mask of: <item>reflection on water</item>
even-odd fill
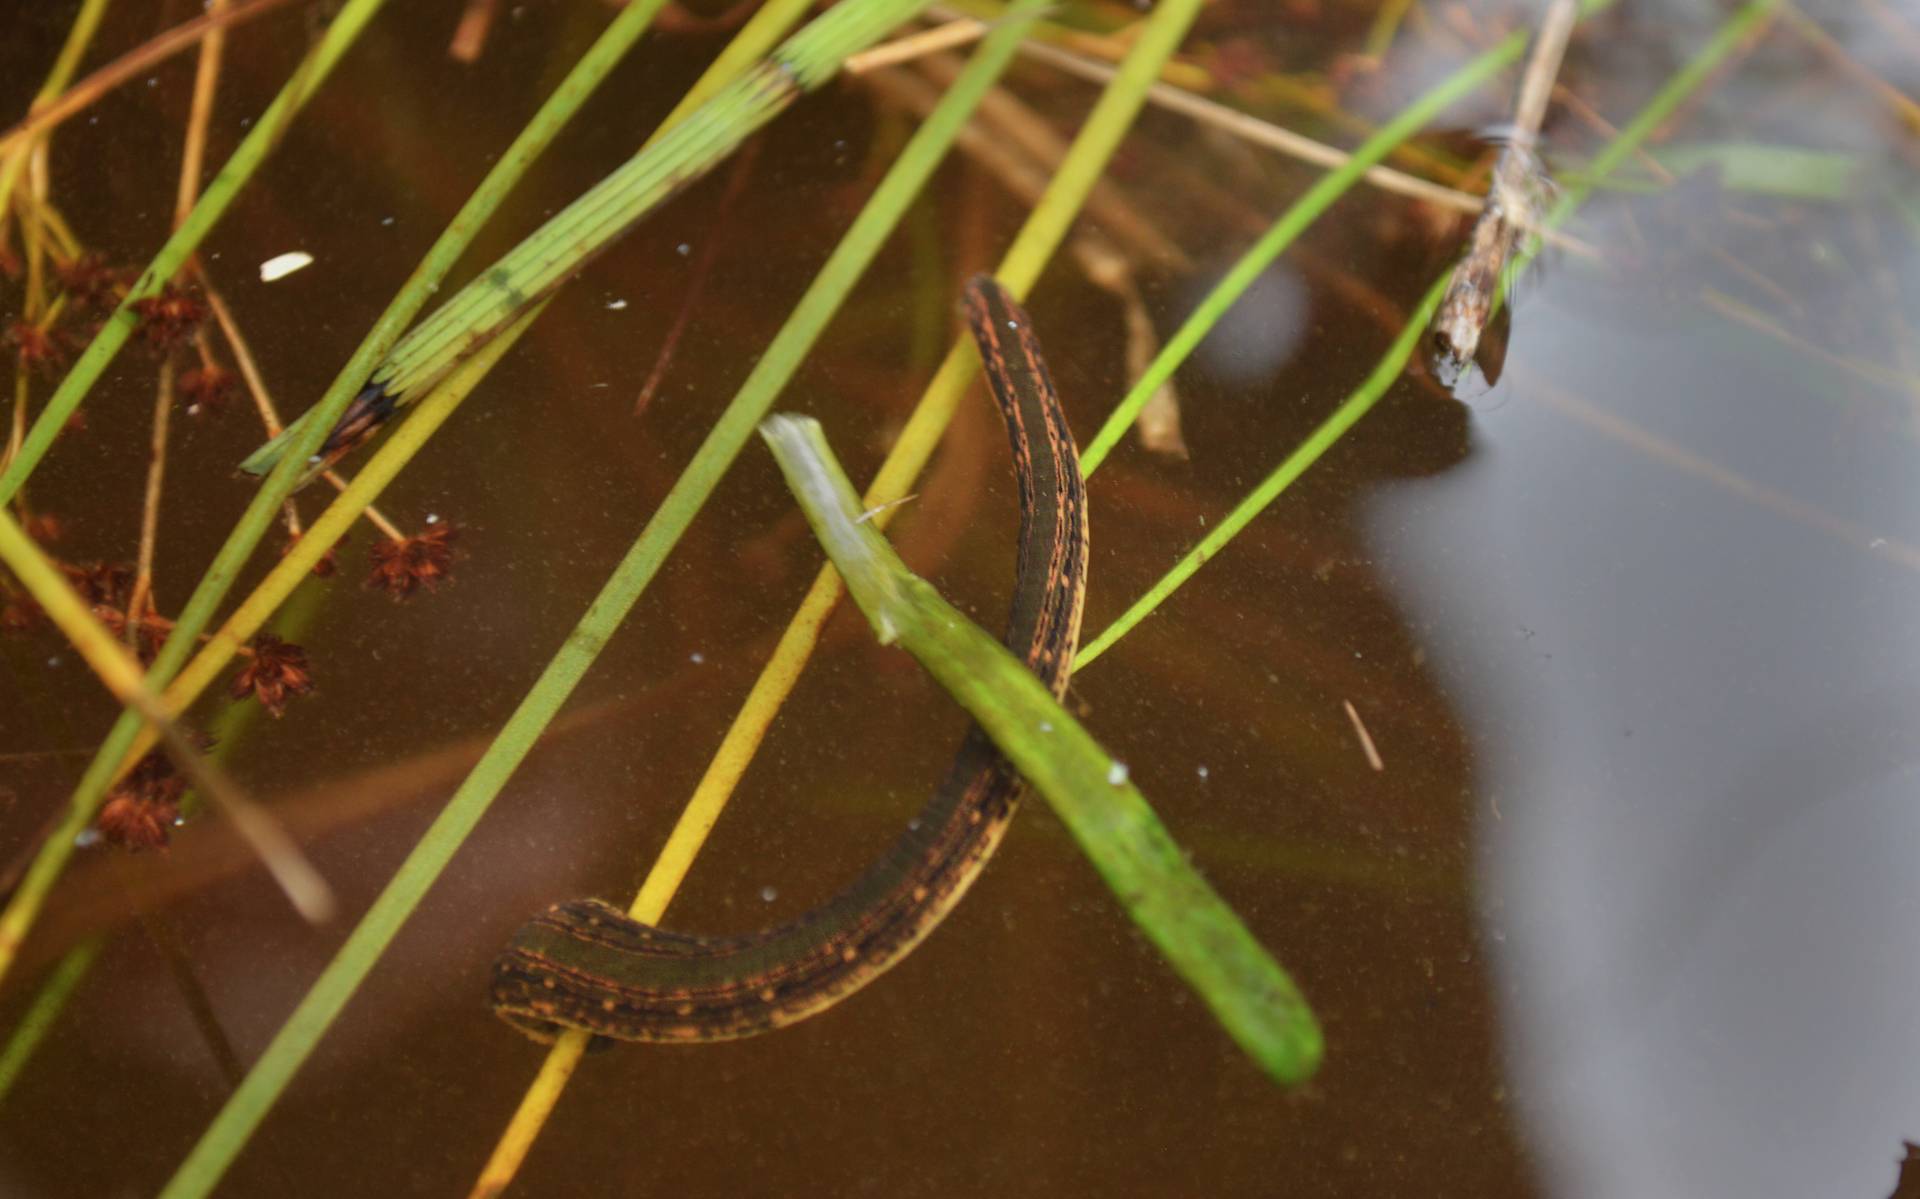
[[[1812,210],[1705,186],[1729,221],[1648,227],[1648,206],[1619,201],[1594,213],[1593,228],[1628,247],[1676,234],[1693,269],[1663,272],[1665,295],[1610,296],[1573,268],[1545,274],[1523,296],[1506,381],[1476,405],[1475,455],[1457,472],[1378,496],[1369,521],[1396,585],[1434,627],[1431,660],[1478,745],[1478,911],[1492,957],[1517,1109],[1554,1195],[1886,1195],[1903,1140],[1920,1128],[1920,1080],[1905,1049],[1920,1040],[1920,955],[1915,945],[1919,693],[1920,489],[1911,390],[1864,387],[1839,366],[1720,319],[1693,297],[1730,276],[1718,247],[1744,244],[1741,266],[1782,281],[1813,324],[1863,340],[1917,315],[1915,239],[1864,235],[1886,217],[1867,179],[1913,188],[1909,171],[1883,148],[1868,147],[1855,174],[1865,194]],[[1896,308],[1880,308],[1859,284],[1870,271],[1895,281]],[[1766,220],[1773,246],[1738,224]],[[1754,95],[1734,84],[1724,104]]]
[[[1883,1196],[1920,1119],[1914,882],[1920,525],[1916,478],[1914,137],[1874,78],[1920,92],[1913,19],[1877,1],[1817,17],[1850,59],[1782,29],[1743,53],[1659,142],[1671,189],[1601,195],[1575,231],[1602,259],[1555,255],[1521,286],[1505,373],[1470,409],[1412,377],[1158,613],[1076,681],[1074,696],[1217,887],[1303,983],[1329,1032],[1328,1066],[1301,1094],[1282,1094],[1246,1065],[1133,932],[1047,812],[1033,804],[978,889],[907,964],[838,1009],[767,1039],[692,1049],[626,1049],[589,1060],[527,1166],[524,1193],[1063,1195]],[[301,600],[318,691],[232,739],[232,766],[250,792],[277,804],[342,895],[345,925],[302,927],[215,820],[184,830],[167,856],[84,853],[0,997],[0,1029],[12,1028],[46,965],[85,935],[106,934],[100,961],[0,1109],[0,1194],[151,1194],[230,1093],[182,988],[191,977],[243,1063],[255,1058],[569,630],[866,194],[899,129],[858,84],[807,102],[768,139],[725,229],[713,225],[722,180],[701,185],[586,271],[383,501],[409,531],[443,517],[462,529],[452,584],[401,606],[357,586],[370,533],[343,551],[343,578]],[[754,447],[233,1169],[230,1194],[461,1194],[535,1069],[538,1055],[483,1008],[487,962],[528,912],[573,895],[626,896],[659,844],[819,560],[769,461]],[[207,258],[283,403],[309,403],[506,139],[606,18],[596,4],[514,6],[477,64],[448,61],[449,6],[391,6],[209,244]],[[1091,630],[1125,607],[1363,378],[1459,232],[1457,220],[1369,191],[1347,199],[1272,270],[1180,379],[1188,462],[1123,447],[1092,481]],[[841,614],[668,917],[670,926],[725,932],[785,919],[849,879],[913,811],[949,756],[961,723],[916,667]],[[952,167],[781,402],[820,415],[855,475],[870,473],[952,329],[959,278],[998,255],[1024,210],[982,172]],[[1150,113],[1115,170],[1141,226],[1111,228],[1162,335],[1315,173]],[[1381,74],[1340,59],[1367,36],[1341,9],[1218,2],[1194,42],[1196,63],[1339,67],[1347,107],[1380,119],[1511,16],[1420,7]],[[192,72],[178,62],[61,137],[51,180],[81,235],[128,259],[158,244]],[[986,621],[1005,605],[1014,515],[1000,430],[975,396],[895,529],[906,558]],[[54,641],[0,636],[0,752],[0,834],[11,855],[59,803],[111,710]],[[65,517],[75,560],[129,558],[137,532],[153,364],[126,355],[34,483],[35,502]],[[686,34],[649,44],[588,109],[475,253],[489,258],[621,159],[719,40]],[[229,469],[259,438],[238,413],[182,424],[168,486],[158,597],[177,605],[248,494]],[[1566,78],[1609,121],[1625,120],[1721,19],[1720,5],[1674,0],[1576,38]],[[1083,437],[1125,388],[1126,317],[1064,256],[1035,291],[1033,315]],[[222,156],[305,44],[297,19],[244,42],[213,137]],[[0,53],[8,113],[19,111],[71,13],[42,6]],[[638,419],[632,405],[711,238],[725,241],[661,392]],[[1013,84],[1062,130],[1078,123],[1091,91],[1029,66]],[[1301,94],[1246,88],[1231,99],[1350,141]],[[1545,148],[1573,166],[1604,134],[1556,109]],[[1449,117],[1466,130],[1501,120],[1498,88]],[[314,265],[266,285],[257,264],[298,247]],[[116,52],[152,32],[117,8]]]

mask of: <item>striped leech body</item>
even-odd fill
[[[1023,783],[982,730],[971,725],[951,766],[916,821],[847,890],[788,924],[748,935],[706,937],[644,925],[605,901],[583,900],[556,905],[523,926],[494,963],[490,1003],[499,1016],[536,1040],[548,1041],[567,1028],[618,1040],[681,1043],[736,1039],[784,1026],[831,1006],[899,962],[959,901],[999,842],[1022,794]],[[998,284],[983,276],[968,283],[965,305],[992,391],[1007,426],[1019,492],[1020,526],[1017,573],[1006,643],[1058,696],[1063,695],[1077,644],[1088,552],[1084,494],[1075,446],[1025,312]]]

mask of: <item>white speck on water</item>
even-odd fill
[[[430,526],[438,523],[441,519],[437,513],[429,513],[425,519],[425,523]]]
[[[628,308],[628,301],[624,299],[619,299],[608,302],[605,307],[609,310],[618,311]]]
[[[383,218],[380,223],[384,227],[391,227],[395,222],[395,217],[390,215]]]
[[[157,87],[157,76],[147,78],[146,82],[146,86],[150,88]]]
[[[1209,778],[1209,768],[1204,765],[1197,766],[1197,774],[1199,778],[1204,779]]]
[[[689,660],[695,664],[703,664],[705,659],[703,654],[696,651],[689,654]]]
[[[1123,785],[1129,779],[1129,771],[1126,765],[1115,759],[1111,764],[1107,773],[1107,782],[1113,786]]]
[[[907,827],[909,831],[918,831],[921,826],[921,820],[916,817],[909,820]]]
[[[766,885],[760,889],[759,894],[763,902],[772,902],[778,897],[778,892],[776,888],[770,885]]]
[[[676,251],[680,256],[685,257],[689,255],[691,251],[691,247],[690,243],[681,243],[676,247]]]
[[[102,837],[96,828],[88,827],[75,835],[74,842],[75,847],[85,849],[101,843]]]
[[[1018,322],[1014,320],[1008,320],[1006,323],[1009,329],[1017,330],[1019,326]]]
[[[262,282],[273,282],[292,274],[312,264],[314,260],[311,254],[301,251],[292,251],[271,257],[259,265],[259,276]]]
[[[57,655],[48,657],[46,663],[47,667],[58,669],[62,664],[62,659]]]

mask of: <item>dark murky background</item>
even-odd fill
[[[1291,493],[1075,685],[1080,702],[1211,879],[1305,986],[1328,1030],[1329,1059],[1311,1087],[1285,1095],[1253,1070],[1135,934],[1042,804],[1032,805],[972,898],[899,970],[820,1019],[744,1044],[619,1050],[587,1061],[523,1172],[518,1194],[1886,1196],[1904,1138],[1920,1138],[1920,890],[1917,427],[1915,130],[1865,76],[1920,94],[1920,18],[1880,0],[1811,10],[1842,54],[1775,26],[1657,139],[1684,178],[1670,191],[1602,194],[1576,229],[1605,261],[1553,254],[1522,286],[1505,374],[1467,408],[1410,377]],[[49,963],[84,935],[107,934],[98,964],[0,1110],[0,1194],[145,1195],[165,1180],[230,1090],[161,947],[174,943],[243,1062],[251,1062],[552,654],[863,199],[908,125],[861,84],[838,84],[779,124],[724,227],[713,218],[728,172],[700,184],[584,273],[381,502],[403,529],[450,518],[464,530],[454,584],[400,606],[357,585],[371,532],[356,530],[337,581],[307,584],[289,610],[320,684],[283,719],[230,727],[233,769],[301,833],[348,909],[332,928],[305,927],[215,821],[183,829],[165,855],[81,854],[0,1001],[10,1029]],[[485,1011],[486,964],[527,913],[572,895],[629,896],[819,561],[769,459],[752,446],[531,758],[235,1164],[222,1194],[464,1194],[541,1057]],[[205,256],[285,409],[310,404],[491,160],[607,18],[598,4],[508,4],[475,66],[444,54],[460,4],[391,5],[209,241]],[[1284,259],[1181,377],[1191,461],[1162,461],[1129,445],[1094,479],[1091,631],[1105,625],[1360,381],[1461,230],[1418,204],[1360,190]],[[962,722],[912,664],[843,612],[668,917],[681,928],[739,930],[795,914],[851,876],[907,819],[951,752]],[[952,329],[959,279],[998,256],[1023,212],[985,173],[956,160],[904,228],[780,405],[819,414],[857,478],[871,473]],[[1129,251],[1163,333],[1313,174],[1150,112],[1116,167],[1129,202],[1192,263]],[[89,244],[141,263],[165,235],[193,69],[183,57],[109,97],[54,141],[52,196]],[[68,791],[113,713],[73,656],[46,632],[0,638],[0,856],[16,854]],[[909,559],[992,624],[1005,603],[1014,520],[1000,429],[976,396],[895,533]],[[65,519],[70,561],[133,557],[155,364],[129,349],[33,481],[33,502]],[[721,42],[685,33],[645,41],[483,236],[468,272],[626,157]],[[248,495],[230,468],[259,438],[245,405],[177,425],[160,548],[159,607],[177,608]],[[1628,119],[1725,16],[1720,4],[1633,4],[1576,37],[1563,80],[1615,124]],[[1362,45],[1372,14],[1358,6],[1221,2],[1188,44],[1196,61],[1317,79]],[[1063,254],[1031,305],[1077,426],[1087,437],[1125,387],[1121,310]],[[1383,74],[1359,76],[1337,102],[1378,119],[1526,13],[1484,5],[1414,9]],[[209,161],[220,163],[303,49],[308,25],[296,10],[245,28],[231,45]],[[22,113],[76,5],[11,7],[0,22],[0,115]],[[1814,151],[1829,194],[1684,157],[1740,142]],[[638,420],[632,403],[710,240],[723,239],[664,391]],[[116,6],[92,62],[191,14],[179,3]],[[1066,129],[1092,90],[1028,65],[1011,86]],[[1548,156],[1577,165],[1601,135],[1556,108]],[[1511,78],[1449,117],[1464,132],[1499,121]],[[1238,102],[1339,138],[1255,81]],[[256,265],[292,249],[316,264],[268,285]],[[1369,770],[1343,704],[1362,716],[1386,768]]]

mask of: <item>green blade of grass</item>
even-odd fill
[[[499,734],[299,1004],[168,1184],[163,1199],[204,1195],[215,1186],[233,1159],[570,694],[720,480],[754,428],[942,158],[968,116],[1011,57],[1023,25],[1017,21],[985,43],[961,79],[915,135],[635,543]],[[1041,8],[1043,0],[1021,0],[1028,16]]]
[[[1292,484],[1378,401],[1397,379],[1417,347],[1446,287],[1444,276],[1431,287],[1371,373],[1308,438],[1138,600],[1082,648],[1074,663],[1076,672],[1091,663],[1150,614]],[[1724,23],[1711,40],[1675,75],[1594,159],[1588,179],[1567,188],[1541,225],[1550,230],[1565,222],[1594,189],[1694,92],[1735,47],[1770,13],[1779,0],[1752,0]],[[1542,242],[1536,235],[1508,266],[1495,296],[1505,295],[1512,281],[1538,254]]]
[[[366,381],[387,403],[403,405],[620,236],[654,208],[703,175],[795,101],[833,76],[846,56],[865,48],[927,5],[932,0],[843,0],[798,33],[585,193],[486,270],[400,341]],[[303,418],[242,462],[241,470],[258,475],[271,469],[307,418]]]
[[[1167,343],[1082,452],[1083,471],[1091,476],[1119,442],[1150,398],[1160,389],[1239,298],[1288,246],[1370,169],[1437,118],[1447,107],[1517,60],[1527,45],[1527,35],[1517,32],[1452,73],[1368,137],[1344,164],[1323,176],[1289,208],[1233,266]],[[1609,5],[1613,0],[1589,0],[1582,14],[1587,16]]]
[[[815,420],[775,415],[760,427],[819,541],[883,642],[897,642],[919,661],[988,734],[1059,816],[1134,921],[1258,1066],[1279,1082],[1293,1086],[1310,1077],[1323,1055],[1322,1034],[1299,988],[1188,861],[1124,769],[1005,647],[950,605],[935,588],[908,570],[869,519]]]

